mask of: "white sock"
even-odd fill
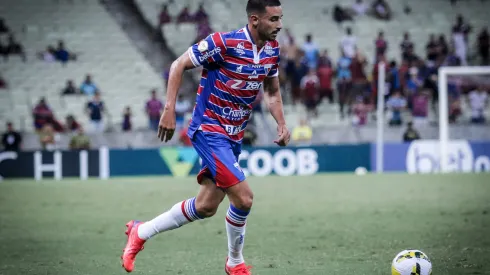
[[[196,198],[192,198],[187,200],[180,202],[174,205],[171,209],[164,213],[149,221],[142,224],[138,227],[138,234],[139,238],[146,240],[150,238],[159,233],[175,229],[180,227],[193,221],[201,219],[197,213],[195,206],[195,202]]]
[[[232,267],[236,266],[244,262],[244,258],[242,252],[244,244],[244,240],[246,229],[246,217],[248,216],[249,212],[239,210],[230,204],[226,217],[225,221],[228,238],[228,249],[229,249],[227,266]]]

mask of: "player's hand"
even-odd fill
[[[280,146],[285,146],[289,143],[290,139],[290,133],[286,126],[287,125],[278,125],[277,128],[278,135],[278,139],[273,142],[277,144]]]
[[[165,141],[165,142],[169,141],[172,137],[175,131],[176,125],[176,118],[175,111],[171,108],[169,108],[165,107],[160,119],[159,124],[158,133],[158,137],[161,141]]]

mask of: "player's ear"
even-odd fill
[[[259,23],[259,16],[255,14],[251,14],[250,17],[251,24],[253,28],[257,28]]]

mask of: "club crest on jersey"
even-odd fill
[[[272,65],[270,64],[268,64],[264,66],[265,72],[267,75],[268,75],[272,67]]]
[[[270,56],[274,54],[274,51],[272,47],[268,42],[265,46],[264,51],[266,54]]]
[[[258,79],[257,71],[255,69],[252,74],[253,75],[248,76],[249,79]]]
[[[207,51],[209,47],[208,42],[204,40],[200,42],[199,41],[198,48],[199,52],[202,52],[200,53]]]
[[[243,65],[241,65],[238,67],[237,68],[236,72],[239,73],[241,73],[243,68]]]
[[[235,49],[235,52],[240,55],[245,55],[245,51],[244,51],[245,49],[244,42],[240,42],[240,44],[239,42]]]

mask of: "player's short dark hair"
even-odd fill
[[[247,6],[246,7],[246,11],[248,15],[255,12],[259,13],[263,13],[266,12],[266,7],[272,7],[281,6],[281,4],[280,0],[248,0]]]

